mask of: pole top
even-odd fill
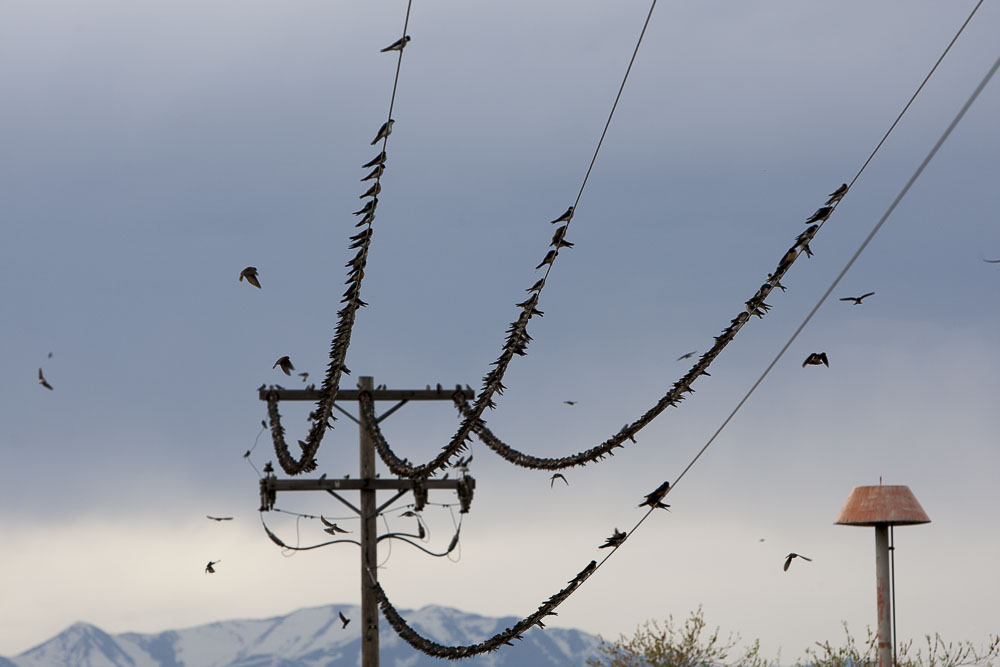
[[[838,525],[867,526],[892,525],[912,525],[930,523],[930,519],[908,487],[900,485],[856,486],[849,496],[835,522]]]

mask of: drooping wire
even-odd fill
[[[370,209],[357,226],[366,226],[363,231],[351,237],[351,248],[358,248],[357,255],[346,265],[351,269],[346,282],[348,288],[340,301],[347,304],[338,312],[338,322],[331,345],[330,360],[321,388],[313,423],[306,440],[300,441],[301,455],[298,459],[292,455],[285,440],[275,391],[267,392],[268,411],[276,457],[283,470],[291,476],[316,469],[315,455],[328,428],[332,428],[332,409],[338,392],[342,373],[351,374],[345,363],[358,308],[368,305],[359,297],[372,236],[372,225],[381,187],[380,182],[384,168],[377,171],[373,196],[369,203]],[[387,124],[392,122],[391,116],[396,96],[404,48],[400,48],[387,117]],[[403,30],[405,38],[412,4],[409,0]],[[382,139],[382,155],[386,152],[389,132]]]

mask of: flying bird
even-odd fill
[[[831,213],[833,209],[831,206],[825,206],[818,209],[810,218],[805,221],[806,224],[814,223],[815,222],[824,221],[828,218]]]
[[[691,358],[695,353],[696,355],[697,351],[692,351],[687,353],[686,353],[677,358],[676,361],[679,361]]]
[[[651,493],[646,495],[645,501],[639,505],[639,507],[646,506],[653,508],[661,508],[668,509],[670,506],[661,502],[669,490],[670,486],[669,481],[665,481]]]
[[[419,517],[419,515],[415,512],[411,510],[407,510],[400,514],[401,517]]]
[[[349,623],[351,619],[347,618],[342,612],[338,611],[338,614],[341,621],[343,625],[342,628],[346,628]]]
[[[308,379],[309,373],[307,372],[301,372],[297,374],[299,375],[298,376],[302,377],[302,379],[303,383],[307,382],[307,377]]]
[[[572,406],[576,405],[577,401],[566,400],[562,403]]]
[[[249,266],[240,271],[239,281],[241,282],[245,279],[249,284],[258,288],[258,290],[261,286],[257,275],[257,267]]]
[[[385,139],[390,135],[392,131],[392,127],[395,121],[393,119],[389,119],[388,121],[381,126],[375,138],[371,143],[371,145],[375,145],[379,141]]]
[[[225,521],[229,521],[233,520],[233,517],[219,517],[208,515],[206,515],[207,518],[218,522]]]
[[[802,367],[809,365],[824,365],[829,367],[829,364],[827,356],[825,352],[817,353],[814,352],[809,354],[809,355],[803,363]]]
[[[38,383],[49,390],[53,390],[53,388],[47,381],[43,376],[43,372],[40,367],[38,370]]]
[[[793,552],[789,553],[784,562],[783,569],[785,571],[787,571],[793,559],[797,558],[801,558],[806,561],[812,562],[812,559]]]
[[[625,532],[615,529],[613,535],[607,538],[605,543],[598,548],[607,548],[618,547],[624,542],[627,536]]]
[[[341,528],[335,523],[330,522],[321,515],[320,518],[321,522],[325,527],[324,532],[329,534],[334,535],[338,533],[347,533],[352,532]]]
[[[841,301],[852,301],[855,303],[852,305],[860,305],[864,299],[875,294],[875,292],[874,291],[861,295],[863,296],[858,297],[847,297],[838,299]]]
[[[848,185],[844,183],[832,193],[829,194],[830,199],[826,203],[827,207],[837,202],[839,202],[846,193],[848,189]]]
[[[215,573],[214,565],[220,563],[221,561],[222,560],[218,561],[209,561],[205,569],[205,573]]]
[[[51,352],[48,353],[48,358],[52,359],[51,358],[53,357],[53,353]],[[987,261],[989,261],[988,259]],[[1000,261],[999,259],[998,261]]]
[[[561,479],[568,487],[568,481],[563,474],[559,473],[554,473],[550,478],[550,488],[554,488],[554,483],[556,479]]]
[[[390,45],[380,50],[383,53],[391,51],[402,51],[411,39],[411,37],[407,35],[397,40]]]
[[[272,369],[279,367],[287,375],[291,376],[291,371],[295,370],[293,365],[288,356],[282,356],[276,361],[272,367]]]
[[[573,217],[574,211],[574,206],[570,206],[566,211],[566,212],[556,219],[550,222],[552,224],[556,224],[561,222],[568,221]]]

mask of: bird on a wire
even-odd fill
[[[241,271],[239,277],[239,281],[241,282],[245,279],[249,284],[260,289],[261,287],[258,277],[258,269],[252,266],[248,266]]]
[[[805,224],[808,224],[821,221],[825,221],[829,216],[833,209],[831,206],[825,206],[818,209],[810,218],[805,221]]]
[[[555,224],[566,221],[568,222],[573,216],[574,212],[574,206],[570,206],[566,211],[566,212],[554,220],[551,221],[551,224]]]
[[[291,371],[295,370],[293,365],[290,360],[289,356],[282,356],[276,361],[272,367],[272,369],[280,367],[280,369],[287,375],[291,376]]]
[[[393,51],[402,51],[412,38],[408,35],[405,36],[397,40],[388,46],[380,50],[381,54],[382,53]]]
[[[550,245],[559,248],[570,248],[576,245],[564,239],[568,225],[557,228],[554,234]]]
[[[556,256],[556,250],[550,250],[539,264],[536,266],[536,270],[541,268],[547,264],[550,265],[552,264]]]
[[[395,120],[390,119],[382,125],[379,129],[376,136],[370,144],[374,145],[380,141],[387,138],[391,133]]]
[[[206,515],[206,518],[219,522],[224,521],[229,521],[233,520],[233,517],[218,517],[210,515]]]
[[[367,181],[373,179],[377,179],[381,177],[384,172],[385,168],[385,164],[380,164],[373,169],[368,175],[361,179],[361,182]]]
[[[550,478],[550,488],[554,488],[554,483],[557,479],[561,479],[567,486],[569,485],[568,481],[564,475],[560,473],[554,473]]]
[[[352,532],[341,528],[335,523],[331,522],[327,520],[321,514],[320,519],[321,521],[326,528],[323,531],[329,534],[334,535],[338,533],[347,533]]]
[[[789,553],[784,562],[783,569],[785,571],[787,571],[793,559],[797,558],[801,558],[806,561],[812,562],[812,559],[793,552]]]
[[[419,518],[419,515],[415,512],[411,510],[407,510],[400,514],[401,517],[415,517]]]
[[[338,614],[340,619],[342,623],[342,628],[345,630],[351,619],[347,618],[342,612],[338,611]]]
[[[384,164],[387,156],[385,151],[381,151],[377,156],[367,163],[361,166],[364,168],[368,168],[378,166]]]
[[[205,573],[213,574],[216,572],[213,566],[221,562],[221,561],[209,561],[205,568]]]
[[[369,188],[365,193],[358,197],[362,199],[366,197],[374,197],[378,195],[381,191],[381,187],[379,182],[377,182]]]
[[[829,367],[828,357],[824,351],[819,353],[813,352],[805,360],[802,365],[803,368],[808,365],[824,365]]]
[[[679,361],[691,358],[695,353],[696,355],[697,351],[692,351],[687,353],[686,353],[677,358],[676,361]]]
[[[646,495],[645,500],[638,507],[648,506],[654,509],[659,508],[667,509],[671,506],[662,502],[670,487],[669,481],[665,481],[652,492]]]
[[[846,297],[838,299],[841,301],[852,301],[855,303],[852,305],[861,305],[863,299],[864,299],[875,294],[874,291],[863,294],[859,297]]]
[[[365,204],[359,211],[353,212],[353,215],[362,215],[372,213],[376,207],[378,203],[377,196]]]
[[[838,202],[839,202],[846,193],[848,189],[848,185],[844,183],[832,193],[829,194],[830,199],[826,203],[827,206],[829,206]]]
[[[605,543],[599,547],[600,549],[618,547],[624,542],[627,536],[625,532],[617,530],[617,527],[614,531],[613,535],[607,538]]]
[[[43,372],[40,367],[38,370],[38,383],[42,386],[50,390],[53,390],[53,388],[44,377]]]

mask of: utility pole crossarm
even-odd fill
[[[409,490],[419,485],[427,489],[443,489],[458,490],[460,480],[425,480],[418,483],[408,479],[278,479],[274,477],[265,477],[261,482],[263,488],[270,492],[281,491],[356,490]],[[469,483],[474,487],[475,483],[474,479],[468,478]]]
[[[457,395],[468,400],[474,400],[475,392],[470,389],[457,387],[451,389],[443,387],[439,389],[412,390],[390,389],[373,389],[368,392],[375,401],[409,401],[452,400]],[[258,389],[259,400],[266,400],[269,392],[276,392],[278,401],[318,401],[321,396],[321,391],[314,389],[283,389],[262,387]],[[338,389],[336,401],[357,401],[362,391],[358,390]]]

